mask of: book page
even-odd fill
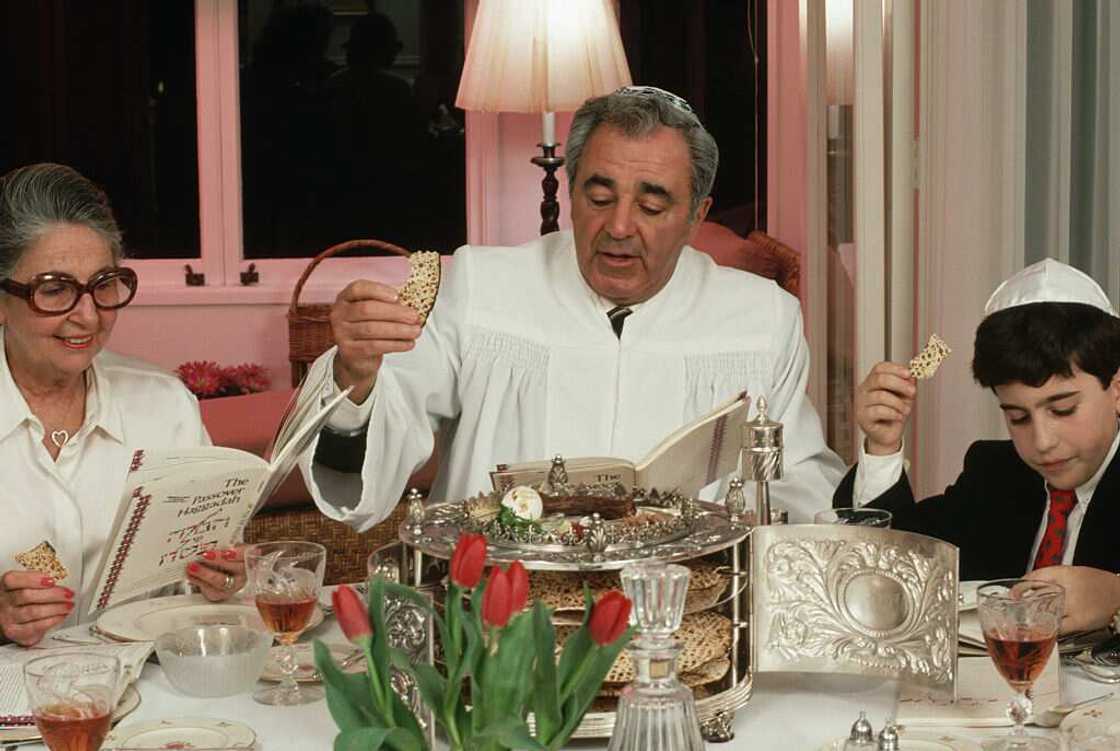
[[[278,434],[278,442],[273,449],[270,465],[270,475],[259,493],[254,510],[260,508],[287,477],[297,464],[301,455],[306,451],[326,423],[330,415],[349,394],[352,388],[347,388],[321,407],[318,412],[312,412],[311,408],[319,404],[318,395],[313,399],[301,399],[295,409],[285,416]]]
[[[931,694],[928,690],[906,685],[901,687],[898,706],[897,722],[903,725],[946,725],[968,727],[999,727],[1013,724],[1005,713],[1013,691],[997,670],[990,657],[961,657],[958,661],[957,698],[955,702]],[[1046,666],[1037,680],[1031,693],[1035,708],[1040,711],[1060,703],[1060,656],[1055,648]]]
[[[675,491],[693,497],[704,487],[734,471],[737,466],[741,447],[740,426],[747,420],[750,398],[743,393],[695,421],[677,430],[658,445],[637,467],[637,482],[640,487]]]
[[[158,452],[137,450],[127,478],[115,521],[99,567],[90,613],[185,579],[186,566],[205,550],[230,546],[240,540],[241,531],[250,516],[270,471],[266,462],[250,453],[222,447],[206,447],[193,449]]]
[[[633,487],[636,477],[633,463],[624,460],[607,457],[580,457],[565,460],[565,469],[568,475],[569,484],[620,483],[627,487]],[[547,480],[552,464],[550,460],[506,465],[498,465],[498,469],[490,472],[492,484],[495,490],[505,490],[520,485],[539,487]]]

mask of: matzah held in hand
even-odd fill
[[[399,302],[414,309],[419,314],[421,326],[425,323],[428,315],[434,305],[441,280],[441,266],[440,255],[433,251],[419,251],[409,254],[410,275],[399,291]]]
[[[938,368],[952,351],[943,340],[936,334],[931,334],[927,344],[924,349],[912,358],[909,363],[910,375],[917,379],[927,379],[932,377],[936,372]]]
[[[16,561],[24,570],[40,572],[52,577],[58,582],[68,577],[68,570],[58,557],[54,548],[48,541],[43,541],[31,549],[14,555]]]

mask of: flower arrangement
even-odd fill
[[[566,641],[557,660],[551,610],[538,601],[528,608],[529,575],[519,560],[506,569],[494,566],[482,587],[487,545],[483,535],[462,534],[450,560],[447,595],[442,616],[415,590],[378,578],[371,581],[368,607],[351,587],[339,586],[332,595],[335,612],[346,637],[365,651],[366,674],[342,673],[321,641],[315,642],[315,661],[326,687],[328,707],[340,731],[334,742],[334,749],[417,751],[429,749],[416,718],[390,687],[390,665],[413,676],[422,699],[445,734],[452,751],[553,750],[564,746],[589,708],[613,662],[633,634],[628,625],[631,603],[620,591],[609,591],[594,602],[585,589],[585,614],[580,628]],[[410,664],[407,656],[389,646],[383,614],[386,593],[417,603],[434,617],[444,656],[444,671],[430,664]],[[536,725],[531,732],[527,720],[531,710]]]
[[[188,361],[178,366],[175,372],[187,387],[197,398],[202,399],[256,393],[266,391],[270,385],[270,380],[264,368],[258,364],[246,363],[234,366],[223,367],[212,361]]]

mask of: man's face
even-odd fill
[[[661,126],[645,137],[630,138],[610,125],[596,127],[585,144],[572,191],[571,215],[578,262],[583,277],[596,292],[616,304],[633,304],[650,298],[666,284],[673,272],[683,245],[688,242],[707,213],[712,199],[706,198],[690,222],[690,191],[691,169],[688,146],[681,131]]]
[[[1114,376],[1109,388],[1103,388],[1097,378],[1080,370],[1075,365],[1072,378],[1053,376],[1039,388],[1032,387],[1016,382],[995,387],[1011,438],[1019,456],[1054,488],[1072,490],[1088,481],[1097,471],[1109,450],[1117,430],[1117,416],[1120,411],[1120,374]]]

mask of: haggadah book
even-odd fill
[[[674,491],[687,495],[695,495],[701,489],[736,469],[741,446],[740,427],[747,419],[750,397],[744,392],[670,434],[637,463],[618,458],[602,457],[563,458],[569,484],[619,483],[626,487]],[[494,490],[507,489],[517,485],[540,486],[546,481],[552,465],[551,460],[513,464],[501,464],[490,474]]]
[[[229,547],[240,542],[245,524],[287,477],[333,411],[349,393],[348,388],[320,408],[319,389],[300,389],[285,413],[272,444],[269,462],[249,452],[226,447],[207,447],[157,451],[142,449],[134,451],[111,534],[99,567],[90,613],[95,612],[185,579],[187,565],[208,549]]]

